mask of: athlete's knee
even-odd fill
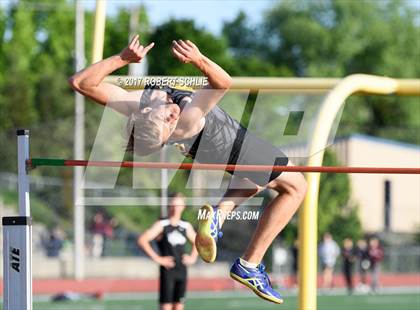
[[[301,200],[302,202],[305,197],[307,192],[307,183],[305,178],[303,174],[302,173],[298,173],[298,176],[299,180],[297,185],[297,189],[299,197]]]
[[[176,302],[173,304],[173,308],[171,309],[176,310],[183,310],[184,308],[184,304],[180,302]]]
[[[306,194],[307,188],[307,184],[303,174],[299,173],[289,173],[287,177],[281,175],[277,178],[270,182],[268,187],[276,191],[280,194],[286,194],[292,197],[300,204],[303,200]]]
[[[160,310],[172,310],[173,306],[172,307],[172,303],[160,303]]]

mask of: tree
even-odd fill
[[[360,237],[362,232],[361,225],[357,212],[357,207],[350,202],[350,195],[351,191],[349,178],[347,174],[341,174],[326,173],[321,174],[318,207],[318,234],[319,239],[325,232],[330,232],[336,240],[340,241],[347,237],[350,237],[355,239]],[[326,151],[324,156],[323,166],[338,166],[339,164],[334,153],[330,151]]]
[[[334,77],[342,77],[354,73],[363,73],[400,78],[412,78],[420,75],[420,27],[418,21],[419,8],[403,1],[328,1],[281,1],[269,9],[264,20],[257,27],[249,27],[250,22],[244,14],[240,13],[234,21],[225,24],[224,33],[239,66],[242,58],[257,57],[257,62],[270,64],[285,74],[277,76]],[[374,96],[351,98],[344,112],[338,132],[341,135],[358,132],[420,144],[420,137],[418,133],[420,126],[420,106],[418,98],[410,98]],[[266,74],[266,68],[257,66],[256,70]],[[242,66],[243,72],[246,75],[246,66]],[[255,71],[247,73],[258,75]]]
[[[43,34],[42,39],[38,39],[38,47],[36,56],[37,60],[34,64],[34,71],[36,74],[36,95],[35,99],[37,111],[42,122],[53,122],[73,114],[74,109],[73,107],[74,97],[72,92],[67,83],[67,79],[74,71],[73,59],[74,41],[74,26],[75,20],[73,12],[73,6],[64,0],[54,1],[55,6],[55,10],[49,11],[37,11],[35,15],[36,32]],[[71,128],[66,128],[66,134],[68,134],[67,130]]]
[[[289,76],[293,73],[285,66],[277,66],[265,60],[261,57],[263,47],[260,40],[255,40],[264,36],[261,28],[251,26],[245,13],[241,11],[233,21],[224,23],[222,34],[229,44],[229,50],[235,58],[235,65],[230,74],[237,76]]]
[[[357,206],[352,204],[350,200],[350,195],[351,191],[349,177],[345,174],[341,174],[321,173],[319,192],[318,207],[318,239],[320,239],[325,232],[329,232],[333,235],[335,240],[341,242],[344,238],[348,237],[356,239],[362,236],[362,229],[358,214],[358,210]],[[293,220],[280,235],[291,245],[297,237],[298,231],[297,227],[299,222]],[[323,166],[335,166],[339,165],[335,155],[332,151],[325,151]]]
[[[233,63],[227,53],[227,46],[225,41],[202,29],[197,27],[193,20],[176,20],[172,19],[155,28],[150,37],[150,42],[155,42],[155,46],[148,55],[149,63],[149,74],[154,75],[202,75],[194,66],[182,64],[171,55],[171,45],[173,40],[184,39],[188,39],[195,43],[203,54],[209,57],[228,71],[233,67]]]
[[[10,24],[11,38],[7,41],[3,43],[3,53],[5,67],[3,73],[3,81],[0,86],[2,95],[0,105],[0,129],[15,128],[22,126],[27,126],[36,121],[37,115],[33,99],[35,95],[34,90],[35,75],[33,69],[35,51],[33,47],[36,46],[35,34],[35,30],[32,11],[23,9],[24,4],[18,3],[11,9],[10,16]]]

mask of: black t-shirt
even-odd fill
[[[163,232],[161,238],[157,242],[161,257],[162,256],[170,256],[174,257],[175,263],[175,267],[169,270],[161,266],[161,271],[165,271],[182,273],[186,273],[186,266],[182,262],[182,257],[185,252],[185,246],[188,240],[187,236],[187,232],[188,222],[183,221],[179,221],[177,226],[172,226],[169,219],[165,219],[160,221],[163,228]]]
[[[230,163],[234,164],[237,160],[243,139],[248,131],[242,126],[219,106],[216,106],[205,115],[205,125],[200,133],[192,137],[178,141],[170,141],[171,144],[183,144],[185,148],[184,155],[191,157],[202,163],[218,163],[223,164]],[[178,104],[182,111],[186,105],[190,102],[190,98],[194,96],[194,92],[181,91],[175,90],[172,96],[174,103]]]

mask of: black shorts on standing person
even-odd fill
[[[362,239],[361,239],[357,241],[356,255],[358,260],[358,266],[360,278],[361,283],[362,287],[367,285],[367,274],[370,268],[371,262],[370,264],[370,259],[368,250],[368,246],[366,240]]]
[[[160,265],[160,295],[159,299],[160,303],[173,303],[182,302],[185,296],[187,280],[187,268],[182,262],[182,258],[185,253],[185,245],[187,242],[187,237],[186,233],[188,222],[180,221],[177,226],[173,226],[168,219],[159,221],[163,227],[163,232],[161,237],[157,242],[160,253],[163,256],[170,256],[174,257],[175,267],[168,269]]]
[[[348,238],[346,238],[343,242],[343,246],[341,254],[342,255],[343,265],[343,272],[347,288],[349,294],[353,293],[354,286],[353,281],[353,269],[356,258],[352,240]]]

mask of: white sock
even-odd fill
[[[258,265],[258,264],[248,262],[241,258],[239,258],[240,264],[244,266],[244,267],[251,268],[252,268],[256,269]]]

